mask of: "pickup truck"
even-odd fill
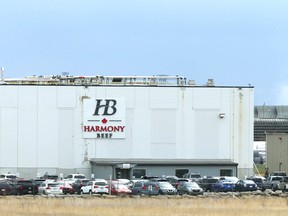
[[[12,182],[12,183],[14,187],[14,191],[15,195],[20,195],[31,194],[35,195],[38,194],[38,185],[32,180],[22,180],[18,179]]]
[[[282,190],[285,191],[287,187],[286,186],[287,183],[285,182],[286,178],[282,176],[269,176],[266,181],[263,181],[263,184],[261,190],[264,191],[267,189],[270,189],[274,191],[278,190]]]

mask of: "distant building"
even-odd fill
[[[271,172],[273,169],[277,169],[283,168],[287,167],[283,161],[287,152],[284,152],[287,150],[282,149],[285,138],[288,134],[288,106],[255,106],[254,109],[254,162],[259,163],[264,162]]]

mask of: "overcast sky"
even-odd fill
[[[22,0],[0,0],[0,64],[5,70],[5,77],[21,77],[33,75],[59,75],[63,72],[68,72],[72,75],[178,75],[195,80],[196,84],[203,85],[210,78],[214,79],[215,85],[246,86],[250,84],[255,87],[255,105],[288,105],[288,0],[152,0]]]

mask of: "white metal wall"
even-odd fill
[[[201,87],[111,87],[101,86],[97,87],[71,86],[19,86],[0,86],[0,172],[20,172],[20,176],[29,174],[21,172],[21,168],[28,168],[33,169],[32,173],[44,173],[48,170],[57,172],[60,170],[64,172],[73,171],[83,172],[89,175],[91,171],[89,158],[121,158],[170,159],[228,159],[239,164],[239,176],[251,174],[253,166],[253,120],[254,97],[253,88]],[[109,140],[105,139],[82,139],[83,106],[82,100],[89,98],[114,98],[125,98],[126,104],[126,139]],[[225,118],[219,118],[219,113],[225,113]]]

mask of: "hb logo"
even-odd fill
[[[103,108],[103,112],[102,115],[113,115],[117,112],[117,108],[116,107],[117,101],[115,100],[109,99],[105,99],[103,105],[102,102],[104,100],[100,99],[96,99],[96,106],[95,111],[93,115],[97,115],[97,116],[101,114],[99,114],[100,108]]]

